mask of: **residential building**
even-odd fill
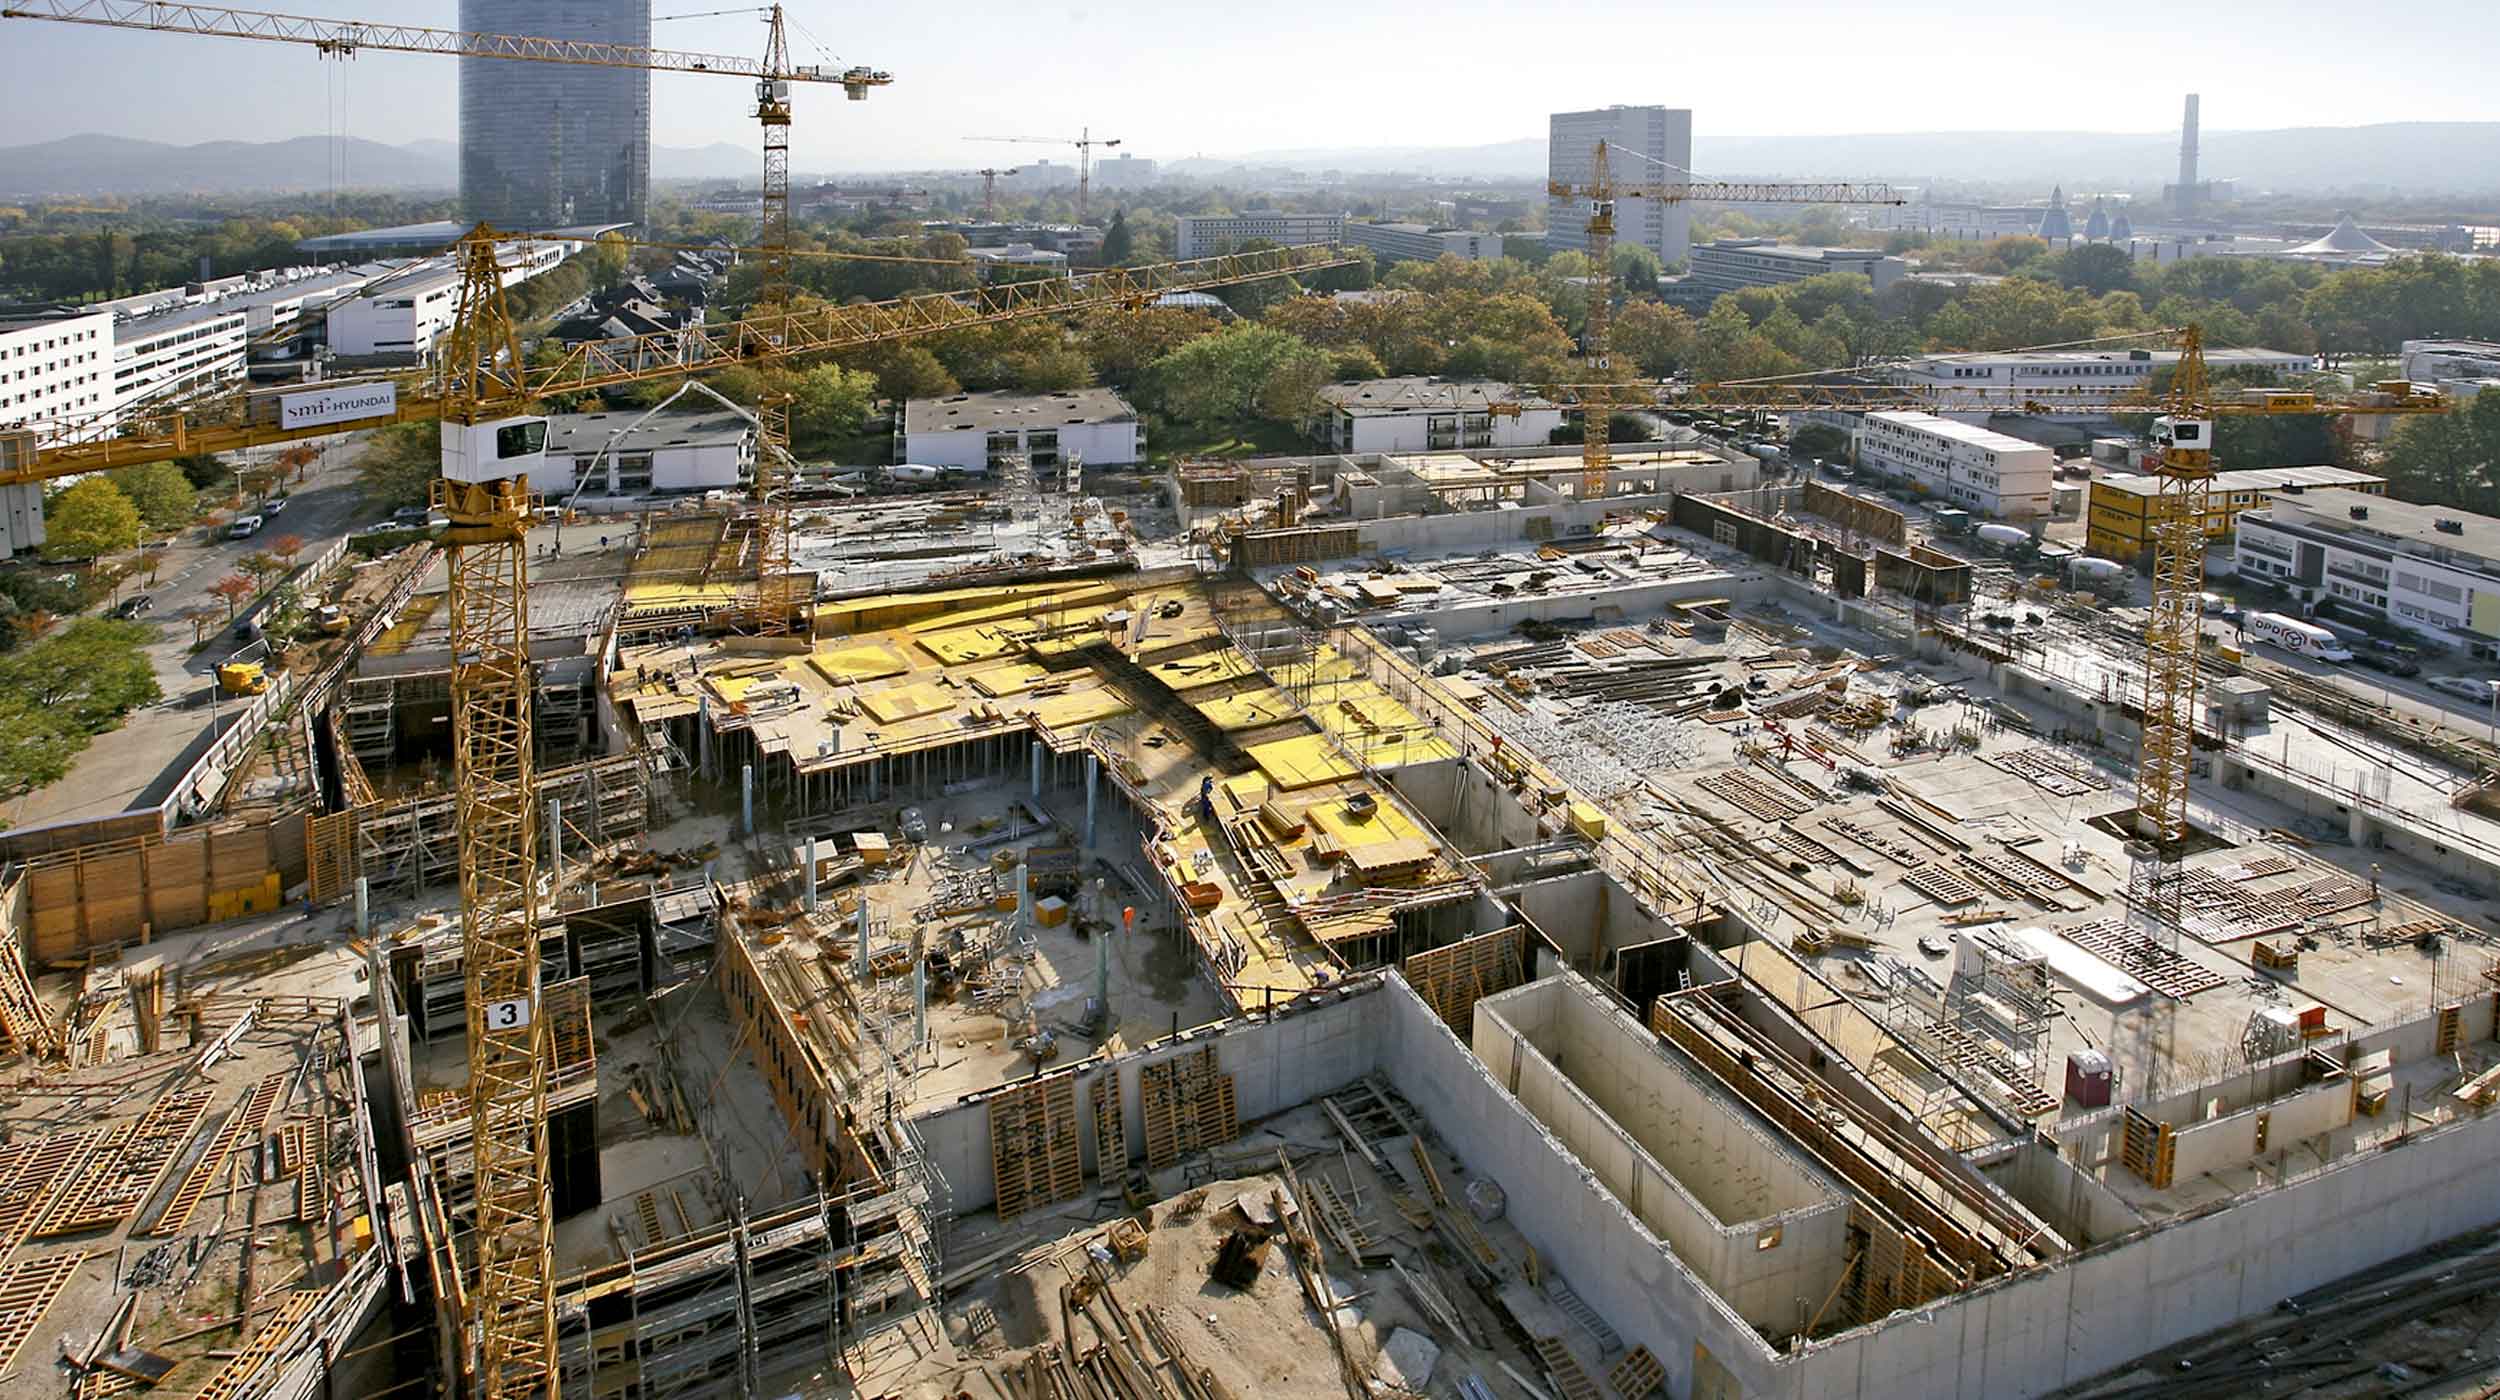
[[[1334,244],[1344,242],[1346,221],[1343,214],[1291,214],[1272,210],[1220,216],[1176,216],[1175,256],[1181,260],[1220,255],[1234,250],[1255,239],[1282,246]]]
[[[2156,373],[2177,363],[2180,353],[2172,350],[2123,349],[2100,351],[2005,351],[1930,356],[1898,363],[1888,371],[1894,382],[1932,390],[1936,412],[1979,412],[2029,390],[2103,390],[2113,397],[2144,391]],[[2317,362],[2310,355],[2257,348],[2208,350],[2205,355],[2209,374],[2262,373],[2282,378],[2314,372]],[[2106,418],[2106,413],[2080,412],[2040,416],[2086,419]]]
[[[2481,340],[2436,339],[2403,341],[2400,347],[2401,377],[2415,382],[2436,383],[2447,380],[2481,381],[2500,377],[2500,342]]]
[[[2412,504],[2353,490],[2325,489],[2278,495],[2264,507],[2239,516],[2236,555],[2241,576],[2280,584],[2310,607],[2329,600],[2425,631],[2465,631],[2486,639],[2500,637],[2500,521],[2451,508]]]
[[[1445,254],[1473,261],[1489,261],[1503,257],[1502,235],[1413,223],[1389,223],[1350,221],[1344,225],[1344,242],[1372,249],[1381,265],[1400,260],[1436,261]]]
[[[648,69],[462,57],[459,75],[461,199],[465,217],[507,228],[537,231],[580,222],[617,221],[638,226],[645,223],[650,172],[651,75]],[[650,0],[460,0],[458,25],[462,30],[647,47],[653,38]]]
[[[1722,295],[1752,287],[1778,286],[1833,272],[1851,272],[1868,277],[1875,292],[1883,292],[1910,270],[1907,261],[1870,249],[1832,248],[1781,244],[1770,238],[1723,239],[1690,248],[1690,274],[1672,282],[1676,300],[1706,306]]]
[[[901,417],[895,460],[909,465],[951,467],[975,473],[995,472],[1010,455],[1023,454],[1038,474],[1060,468],[1070,456],[1089,466],[1129,465],[1141,460],[1144,433],[1135,410],[1116,392],[1106,387],[1036,394],[991,391],[909,401]]]
[[[113,317],[107,312],[72,312],[0,321],[0,430],[21,428],[34,432],[38,447],[73,441],[110,430],[115,405],[112,385]]]
[[[1918,412],[1879,412],[1866,415],[1855,439],[1857,466],[1905,481],[1911,488],[1980,514],[2017,522],[2045,518],[2053,512],[2055,461],[2053,450],[1982,428]]]
[[[1069,270],[1069,257],[1066,253],[1037,248],[1027,242],[1001,246],[968,248],[965,253],[978,267],[984,280],[996,280],[1001,269],[1037,270],[1050,275],[1066,277]]]
[[[461,273],[450,258],[441,258],[418,265],[368,288],[364,294],[332,304],[327,313],[328,342],[333,355],[341,359],[415,364],[429,361],[437,341],[449,330],[455,318]],[[497,254],[504,269],[503,284],[507,289],[558,266],[584,245],[570,240],[537,240],[503,245]]]
[[[1325,406],[1314,422],[1313,435],[1335,451],[1348,453],[1407,452],[1546,446],[1564,419],[1558,405],[1522,392],[1511,384],[1488,381],[1454,381],[1425,377],[1400,377],[1326,386],[1318,393]]]
[[[2229,539],[2242,512],[2266,508],[2275,493],[2337,488],[2380,496],[2386,490],[2384,477],[2327,465],[2221,471],[2213,479],[2203,531],[2209,539]],[[2123,562],[2134,562],[2150,544],[2154,502],[2160,491],[2159,478],[2150,475],[2119,473],[2095,477],[2089,484],[2086,508],[2086,547],[2092,554]]]
[[[549,415],[543,466],[530,474],[531,488],[550,499],[577,494],[631,496],[741,487],[752,481],[758,438],[756,423],[745,414],[727,411],[646,414],[639,410]]]
[[[1619,179],[1691,179],[1692,112],[1660,106],[1613,106],[1597,110],[1551,114],[1549,121],[1549,182],[1584,182],[1590,178],[1594,150],[1601,140],[1610,144],[1610,174]],[[1689,208],[1684,204],[1633,198],[1616,201],[1616,242],[1650,247],[1669,266],[1686,261],[1691,251]],[[1586,251],[1589,201],[1549,196],[1547,210],[1548,243],[1552,249]]]

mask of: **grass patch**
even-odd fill
[[[1156,463],[1168,463],[1179,458],[1229,458],[1312,454],[1321,450],[1293,426],[1264,420],[1211,427],[1174,423],[1156,419],[1150,424],[1148,457]]]

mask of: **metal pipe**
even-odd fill
[[[354,886],[354,930],[357,937],[364,938],[369,936],[369,887],[367,877],[358,876]]]
[[[563,848],[560,798],[549,797],[546,803],[546,818],[548,826],[548,841],[550,861],[551,888],[560,892],[563,885]]]
[[[1089,849],[1095,842],[1098,793],[1101,765],[1099,755],[1089,750],[1087,754],[1086,804],[1083,842]]]
[[[817,911],[819,898],[818,885],[818,838],[810,834],[805,843],[804,909],[811,914]]]

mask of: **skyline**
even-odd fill
[[[1238,159],[1348,146],[1453,147],[1516,140],[1542,132],[1548,113],[1623,103],[1692,108],[1697,161],[1706,166],[1712,142],[1763,137],[1982,130],[2175,134],[2184,90],[2203,92],[2206,133],[2404,121],[2500,120],[2500,94],[2483,83],[2470,47],[2374,25],[2319,0],[2257,6],[2233,2],[2166,19],[2166,33],[2082,31],[2065,15],[1990,15],[1982,26],[1939,0],[1919,0],[1874,24],[1836,0],[1784,0],[1744,15],[1662,15],[1614,0],[1581,8],[1577,20],[1619,32],[1618,49],[1754,54],[1769,33],[1783,46],[1755,63],[1704,69],[1661,64],[1656,80],[1588,85],[1570,47],[1485,43],[1486,33],[1522,30],[1516,14],[1473,0],[1437,12],[1434,26],[1292,0],[1266,11],[1260,30],[1228,38],[1220,57],[1197,45],[1133,46],[1117,39],[1135,24],[1174,33],[1173,15],[1229,15],[1203,3],[1147,8],[1124,2],[1064,8],[1045,63],[1007,51],[947,47],[896,15],[841,19],[825,4],[791,6],[794,60],[869,64],[895,73],[895,84],[854,105],[827,88],[801,90],[792,164],[815,169],[956,168],[994,162],[1003,152],[975,135],[1070,135],[1087,125],[1142,157]],[[24,20],[0,22],[11,82],[0,93],[0,127],[16,145],[90,132],[183,143],[339,133],[392,143],[457,137],[457,64],[439,57],[370,53],[342,64],[290,45],[130,32]],[[753,145],[752,97],[741,81],[658,73],[652,84],[654,146]],[[1279,106],[1269,74],[1311,64],[1317,43],[1367,60],[1324,105]],[[761,26],[733,15],[657,24],[655,43],[742,54],[758,47]],[[454,0],[395,5],[345,0],[304,7],[332,16],[455,26]],[[1035,32],[1031,9],[970,0],[954,32]],[[2370,46],[2388,80],[2357,84],[2341,62],[2340,36]],[[1938,64],[1937,26],[1952,17],[1954,82],[1889,81]],[[2042,100],[2042,67],[2053,63],[2073,80],[2073,100]],[[2215,62],[2181,66],[2159,61],[2160,51],[2214,54]],[[145,86],[110,80],[145,69]],[[1229,84],[1238,101],[1208,96]]]

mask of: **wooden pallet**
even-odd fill
[[[2181,1000],[2226,985],[2227,979],[2127,926],[2115,918],[2095,920],[2056,930],[2059,935],[2147,985],[2158,994]]]
[[[6,1372],[51,1305],[87,1258],[82,1250],[19,1263],[0,1274],[0,1372]]]
[[[292,1076],[283,1072],[269,1076],[250,1089],[222,1126],[214,1140],[183,1179],[151,1233],[160,1236],[179,1235],[233,1152],[256,1141]]]
[[[105,1134],[105,1129],[90,1129],[11,1144],[5,1162],[0,1162],[0,1262],[4,1262],[26,1240],[36,1221],[47,1211],[62,1185],[78,1179],[79,1169]]]
[[[996,1215],[1004,1221],[1039,1207],[1075,1198],[1082,1192],[1082,1166],[1074,1075],[1062,1074],[997,1094],[989,1101]]]
[[[1335,1242],[1343,1253],[1360,1267],[1370,1269],[1386,1266],[1392,1256],[1373,1239],[1331,1184],[1323,1178],[1314,1175],[1304,1179],[1304,1187],[1310,1198],[1307,1202],[1318,1222],[1320,1230]]]
[[[214,1091],[201,1087],[163,1095],[137,1120],[115,1126],[101,1147],[91,1155],[71,1189],[60,1194],[30,1232],[38,1239],[119,1226],[151,1195],[191,1141],[214,1100]]]
[[[263,1365],[277,1357],[298,1326],[311,1314],[323,1295],[315,1289],[292,1292],[255,1334],[196,1394],[194,1400],[232,1400],[241,1395]]]
[[[1599,1389],[1559,1336],[1542,1336],[1535,1339],[1535,1349],[1547,1373],[1552,1379],[1563,1400],[1602,1400]]]
[[[2121,1161],[2126,1168],[2157,1189],[2166,1189],[2171,1185],[2175,1164],[2175,1146],[2173,1130],[2169,1124],[2157,1122],[2129,1106],[2124,1109]]]
[[[1665,1385],[1665,1368],[1645,1346],[1635,1346],[1610,1372],[1607,1383],[1622,1400],[1642,1400]]]

